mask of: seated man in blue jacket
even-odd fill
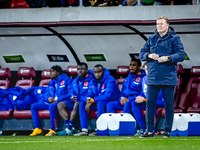
[[[140,135],[144,133],[145,129],[145,124],[141,110],[144,109],[146,109],[146,105],[147,89],[147,76],[144,76],[142,83],[142,95],[136,97],[136,99],[133,103],[132,101],[132,108],[133,114],[138,124],[139,124],[140,130],[137,131],[137,135]],[[157,101],[157,102],[155,110],[155,114],[154,118],[156,122],[156,108],[160,107],[164,107],[164,102],[162,94],[162,90],[161,90],[158,96]],[[147,75],[147,68],[146,61],[143,65],[143,67]]]
[[[118,100],[120,93],[118,86],[114,77],[111,76],[109,71],[101,65],[99,64],[94,67],[94,73],[95,79],[92,80],[88,91],[87,100],[85,97],[84,101],[80,102],[79,107],[79,113],[82,130],[82,132],[73,135],[76,136],[87,136],[88,134],[87,123],[87,114],[89,111],[90,110],[97,110],[97,119],[101,114],[105,113],[105,108],[108,102]],[[96,131],[88,135],[94,136],[98,134],[97,133]]]
[[[35,128],[30,136],[35,136],[40,134],[43,132],[41,128],[40,127],[38,114],[38,110],[49,110],[50,114],[51,129],[49,129],[49,132],[44,136],[51,136],[55,135],[55,128],[56,110],[58,102],[60,102],[66,100],[70,98],[70,92],[69,92],[71,87],[72,79],[65,74],[63,73],[62,75],[62,69],[61,67],[56,65],[56,66],[51,67],[50,71],[51,81],[48,85],[45,95],[39,102],[31,105],[31,109],[32,117]]]
[[[111,102],[107,104],[107,113],[115,113],[115,110],[122,110],[123,108],[123,113],[131,113],[131,103],[134,102],[137,96],[141,96],[142,94],[142,81],[144,77],[146,74],[144,70],[139,68],[141,67],[141,61],[138,59],[132,59],[130,63],[130,73],[129,73],[127,78],[124,80],[119,101]]]
[[[88,70],[88,65],[85,63],[79,63],[77,66],[77,74],[78,74],[77,78],[74,79],[72,83],[72,87],[70,92],[71,96],[70,101],[64,101],[59,103],[58,106],[58,111],[61,117],[64,121],[66,125],[66,129],[60,132],[57,132],[56,135],[69,135],[73,134],[73,130],[71,130],[73,126],[74,126],[74,121],[75,123],[76,119],[78,113],[79,103],[85,100],[89,88],[89,84],[92,79],[94,79],[94,75],[92,70]],[[69,111],[71,111],[71,115],[70,116]],[[70,132],[71,131],[71,134]]]

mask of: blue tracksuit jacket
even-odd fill
[[[71,96],[70,97],[70,101],[72,96],[77,96],[77,101],[82,102],[80,101],[85,101],[87,97],[86,98],[89,87],[89,85],[91,80],[94,79],[94,74],[92,70],[88,70],[88,73],[84,79],[81,79],[78,75],[77,78],[74,79],[72,83],[72,87],[70,91]]]
[[[119,100],[122,98],[120,97],[125,97],[129,99],[130,102],[136,100],[134,99],[138,96],[142,96],[142,82],[143,78],[146,74],[144,70],[142,69],[141,68],[137,75],[132,76],[132,75],[133,74],[129,73],[127,78],[124,80],[122,88],[121,93]]]
[[[14,109],[15,103],[16,105],[15,101],[19,95],[20,96],[24,91],[25,90],[20,87],[12,87],[14,88],[4,89],[0,89],[0,110],[2,111],[6,111],[10,109]]]
[[[48,98],[51,97],[53,97],[54,98],[57,93],[58,98],[58,102],[66,100],[69,100],[70,98],[70,94],[71,84],[73,80],[73,79],[69,77],[65,74],[61,74],[58,78],[56,81],[56,79],[52,79],[50,83],[48,84],[47,91],[45,94],[44,99],[43,98],[44,103],[49,104]],[[56,89],[55,85],[57,84],[57,89]]]
[[[119,99],[120,92],[118,86],[114,77],[110,75],[110,72],[105,68],[103,69],[105,69],[103,78],[99,82],[95,79],[92,80],[90,84],[90,88],[89,88],[87,97],[89,97],[93,98],[95,102],[102,101],[114,101]],[[86,102],[86,99],[83,100]]]

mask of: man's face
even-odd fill
[[[169,26],[168,22],[167,24],[165,20],[166,19],[160,19],[158,20],[157,21],[157,31],[162,34],[166,34],[168,30]]]
[[[50,75],[51,79],[57,79],[60,74],[60,73],[55,70],[51,69],[50,70]]]
[[[131,61],[130,63],[130,67],[128,68],[130,68],[130,72],[132,75],[136,75],[138,72],[140,68],[141,67],[137,65],[139,64],[135,61]]]
[[[85,65],[78,65],[77,68],[77,73],[80,78],[85,78],[86,74],[87,76],[88,70]]]
[[[94,67],[94,75],[96,79],[97,80],[101,80],[103,77],[104,73],[104,69],[101,67]]]

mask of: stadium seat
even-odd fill
[[[11,83],[11,81],[7,79],[10,78],[11,78],[11,72],[9,68],[0,68],[0,88],[3,89],[8,89],[10,87]]]
[[[174,112],[177,113],[181,113],[182,111],[183,110],[179,108],[179,103],[182,91],[182,88],[183,78],[181,77],[184,73],[183,66],[180,64],[178,64],[177,67],[177,76],[178,74],[177,83],[178,81],[176,88],[175,86],[174,101]]]
[[[190,78],[188,83],[187,86],[186,90],[184,92],[181,96],[181,99],[184,99],[187,103],[187,113],[199,113],[200,111],[200,66],[193,66],[190,71],[190,75],[194,77],[192,77]]]
[[[20,67],[18,70],[18,76],[22,78],[22,79],[17,81],[15,87],[19,86],[24,89],[31,88],[29,87],[35,86],[35,80],[32,80],[33,77],[36,77],[36,73],[34,68],[32,67]],[[25,78],[31,78],[29,79],[23,79]]]
[[[50,69],[44,69],[41,74],[41,77],[42,79],[39,84],[40,87],[47,87],[50,81],[51,81],[50,74]]]
[[[30,8],[26,1],[24,0],[12,0],[10,3],[10,8]]]
[[[66,70],[66,73],[69,77],[73,78],[73,79],[77,77],[77,66],[68,66]]]
[[[116,70],[116,75],[120,77],[115,79],[117,80],[116,81],[118,85],[120,90],[121,90],[123,83],[123,82],[126,76],[127,78],[129,71],[129,66],[118,66]]]

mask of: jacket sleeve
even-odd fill
[[[53,94],[52,96],[50,91],[52,86],[53,87],[54,83],[54,82],[52,79],[51,81],[48,85],[46,91],[45,90],[43,101],[45,102],[49,102],[48,99],[49,97],[53,97]],[[53,88],[53,89],[54,89],[55,88]]]
[[[94,101],[96,102],[101,101],[108,101],[112,99],[114,92],[115,87],[116,85],[116,81],[114,79],[110,78],[111,79],[108,79],[105,89],[105,93],[104,93],[101,95],[94,97]]]
[[[89,88],[87,94],[82,97],[81,100],[85,102],[86,102],[86,98],[89,97],[94,98],[95,93],[93,93],[97,90],[95,89],[96,87],[95,83],[94,85],[95,79],[92,79],[89,83]]]
[[[71,89],[73,79],[71,78],[69,78],[67,83],[66,86],[66,92],[63,94],[59,96],[58,101],[59,102],[66,100],[69,100],[71,95],[70,91]]]
[[[127,99],[127,94],[126,96],[125,91],[127,87],[127,85],[125,81],[126,79],[123,81],[122,89],[121,90],[121,94],[119,98],[120,101],[121,99],[121,97],[126,97]]]
[[[148,55],[150,54],[150,38],[149,38],[141,50],[139,54],[139,59],[142,61],[146,61],[151,59],[147,57],[149,56]]]
[[[73,80],[71,84],[70,93],[70,100],[72,101],[71,97],[74,96],[76,96],[74,89],[74,87],[73,87],[76,81],[77,80]]]
[[[184,48],[179,36],[177,35],[175,35],[175,37],[173,41],[172,46],[174,53],[170,55],[171,59],[170,63],[171,61],[171,63],[183,61],[184,60],[186,55],[184,51]]]

